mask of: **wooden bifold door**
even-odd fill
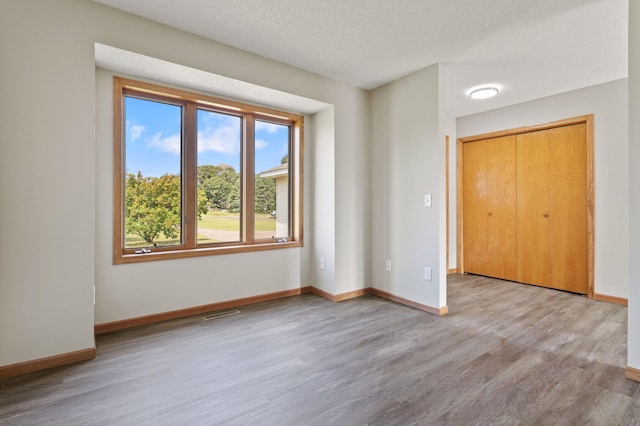
[[[465,271],[498,278],[513,280],[517,280],[516,207],[516,136],[500,137],[464,144],[464,172],[463,179],[465,183],[463,194],[464,204],[464,262]]]
[[[461,185],[463,252],[461,269],[465,272],[554,288],[593,296],[593,170],[591,129],[592,115],[551,124],[460,139],[458,152],[461,158]]]

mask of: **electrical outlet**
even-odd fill
[[[432,280],[432,268],[426,267],[424,269],[424,279],[427,280]]]
[[[320,258],[320,268],[321,270],[325,270],[325,260],[324,258]]]
[[[392,268],[391,264],[391,260],[387,260],[386,263],[385,268],[387,272],[389,272],[393,269],[390,268]]]

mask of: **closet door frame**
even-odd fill
[[[464,252],[463,213],[464,209],[463,200],[463,188],[464,144],[483,140],[515,135],[585,123],[586,131],[586,153],[587,197],[587,251],[588,255],[587,262],[588,291],[587,295],[590,299],[595,297],[594,288],[594,252],[595,236],[594,213],[595,206],[594,193],[594,149],[593,126],[593,114],[592,114],[546,123],[471,136],[457,139],[457,237],[457,267],[459,273],[464,273]]]

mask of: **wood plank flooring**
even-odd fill
[[[0,424],[5,425],[340,425],[614,425],[640,424],[640,384],[625,379],[627,308],[553,290],[480,277],[455,275],[449,277],[448,298],[450,315],[439,317],[371,296],[335,303],[310,294],[243,307],[240,314],[205,322],[200,315],[98,337],[96,360],[0,382]]]

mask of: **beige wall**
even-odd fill
[[[111,262],[111,173],[112,169],[109,78],[96,77],[94,46],[96,42],[332,104],[338,118],[333,124],[336,152],[326,169],[345,185],[328,189],[337,204],[314,207],[316,215],[333,215],[340,237],[323,243],[330,259],[337,253],[346,257],[335,277],[328,277],[335,290],[346,291],[367,286],[368,248],[366,239],[369,185],[368,92],[243,52],[86,0],[27,0],[0,3],[0,62],[2,66],[0,108],[1,231],[0,252],[0,366],[93,347],[93,324],[288,289],[311,284],[308,280],[317,273],[318,263],[310,260],[309,242],[304,248],[114,266]],[[315,206],[311,182],[305,179],[305,201]],[[307,212],[304,229],[314,235],[312,216]],[[94,282],[97,300],[94,314],[93,295]],[[313,150],[313,138],[304,141]],[[305,168],[309,166],[312,158],[306,158]]]
[[[225,46],[86,0],[20,0],[0,3],[0,226],[0,366],[92,347],[94,324],[314,284],[333,295],[372,286],[433,307],[446,306],[444,171],[444,114],[440,65],[427,68],[369,93],[359,89]],[[305,131],[305,248],[113,266],[111,262],[112,203],[111,102],[109,73],[96,72],[94,53],[95,42],[324,102],[333,106],[312,116]],[[613,287],[599,287],[597,275],[596,290],[624,296],[624,256],[625,203],[617,194],[626,191],[625,169],[598,168],[624,157],[625,126],[615,137],[606,138],[612,149],[603,155],[596,152],[597,197],[610,205],[597,207],[596,216],[601,264],[597,265],[595,274],[612,274]],[[636,325],[630,325],[630,364],[640,366],[639,341]],[[501,127],[530,124],[531,114],[495,121]],[[638,286],[631,284],[630,304],[640,299]],[[639,234],[633,224],[630,231],[632,254]],[[423,207],[424,193],[432,193],[433,208]],[[433,281],[423,280],[424,266],[433,268]],[[596,130],[612,126],[605,120],[596,118]],[[392,273],[384,272],[384,260],[392,259]],[[633,186],[629,189],[634,202],[639,199]],[[326,260],[326,269],[319,270],[319,258]],[[97,297],[94,313],[93,296],[94,283]],[[632,202],[632,218],[639,213]],[[631,161],[640,160],[632,149]]]
[[[93,314],[95,190],[95,143],[93,42],[89,36],[90,24],[82,23],[88,8],[79,1],[78,10],[70,13],[68,2],[1,1],[0,7],[0,186],[0,366],[61,353],[94,347]]]
[[[443,115],[440,92],[440,66],[436,65],[415,73],[374,90],[372,94],[372,140],[373,146],[372,169],[372,271],[374,287],[393,294],[438,309],[446,304],[445,225],[445,160]],[[424,280],[424,267],[432,267],[432,281]],[[424,194],[432,194],[432,207],[424,207]],[[390,272],[385,271],[385,260],[391,260],[392,267]]]
[[[335,177],[333,189],[335,200],[335,294],[341,294],[370,286],[370,252],[369,235],[370,213],[370,193],[371,189],[370,178],[370,101],[369,93],[355,88],[346,88],[337,95],[334,112],[335,138],[333,162]],[[318,185],[324,184],[318,181]]]
[[[449,138],[449,213],[448,217],[449,221],[449,262],[447,266],[450,270],[457,268],[457,188],[456,184],[457,176],[457,151],[456,147],[457,141],[456,118],[450,115],[446,115],[446,134]]]
[[[311,122],[312,128],[310,133],[307,128],[307,134],[311,133],[314,143],[306,148],[306,153],[311,159],[311,163],[305,174],[311,178],[310,190],[314,195],[314,203],[307,206],[314,224],[311,230],[307,232],[305,237],[311,250],[310,263],[314,265],[311,281],[316,287],[331,294],[337,294],[335,284],[335,164],[334,160],[335,154],[334,108],[330,108],[314,115]],[[320,259],[324,259],[325,268],[320,270]]]
[[[297,288],[303,284],[302,277],[301,259],[305,254],[302,249],[289,249],[264,252],[257,252],[124,265],[111,265],[112,230],[113,226],[112,207],[113,194],[112,187],[113,177],[112,144],[113,138],[112,113],[113,73],[96,68],[96,271],[95,275],[96,291],[95,320],[96,324],[245,297]]]
[[[640,261],[640,220],[640,169],[640,109],[640,3],[636,1],[630,1],[629,26],[629,139],[629,156],[628,160],[629,170],[629,219],[629,255],[631,260],[629,264],[628,352],[628,366],[640,370]]]

